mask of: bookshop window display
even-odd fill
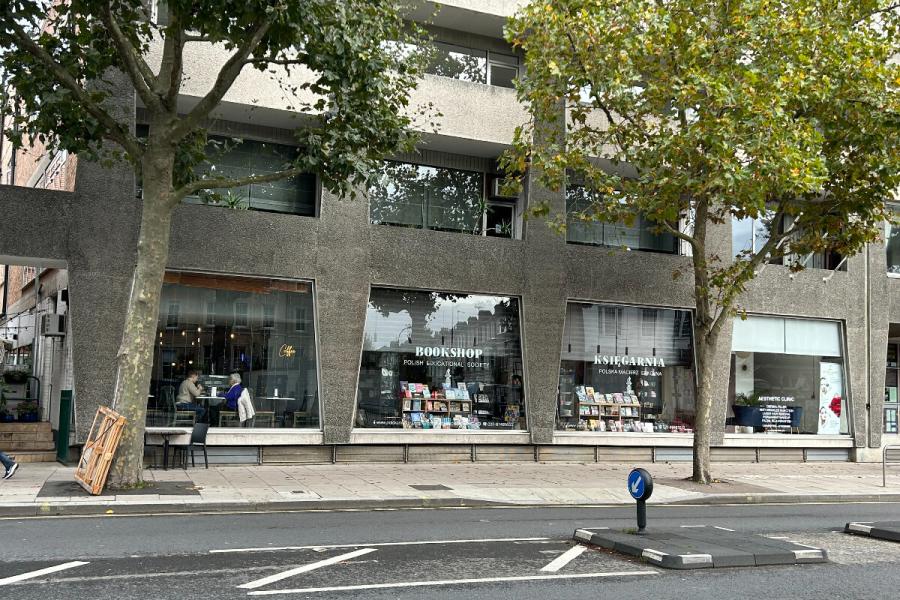
[[[568,306],[562,348],[556,429],[568,431],[628,432],[641,433],[693,433],[695,379],[693,367],[692,317],[691,311],[570,302]]]
[[[216,427],[277,428],[319,428],[318,382],[312,282],[168,272],[164,277],[148,403],[147,425],[152,426],[191,426],[197,422]],[[239,388],[230,392],[229,378],[235,372],[249,396],[239,400]]]
[[[731,376],[727,431],[739,433],[804,434],[835,435],[849,433],[849,420],[840,324],[835,321],[811,320],[775,317],[749,316],[744,320],[735,318],[733,328]]]
[[[526,426],[522,377],[523,367],[520,330],[519,299],[510,297],[381,288],[373,288],[368,305],[358,391],[356,426],[416,430],[524,430]]]

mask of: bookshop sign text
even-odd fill
[[[421,347],[417,346],[415,349],[415,355],[418,356],[444,358],[480,358],[483,354],[483,349],[476,349],[457,347],[452,348],[442,347]]]
[[[666,366],[662,357],[641,357],[610,355],[595,355],[594,362],[595,365],[611,366],[635,366],[658,367],[663,368]]]

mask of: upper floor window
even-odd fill
[[[282,170],[297,157],[298,149],[292,146],[253,140],[244,140],[235,145],[222,138],[210,138],[227,149],[223,150],[211,146],[208,151],[208,158],[197,170],[207,177],[245,178],[254,175],[262,175]],[[213,190],[237,207],[260,211],[287,213],[305,216],[316,216],[316,175],[307,173],[287,179],[220,190]],[[200,202],[199,197],[185,200],[196,203]]]
[[[746,217],[742,219],[732,218],[732,240],[733,256],[748,258],[762,249],[769,240],[772,214],[767,214],[756,218]],[[782,264],[788,266],[799,264],[806,268],[813,268],[835,270],[839,269],[845,270],[843,257],[835,252],[818,252],[805,255],[791,253],[769,260],[770,264]],[[790,226],[792,217],[786,216],[784,226]]]
[[[246,139],[238,141],[231,138],[211,135],[206,148],[206,159],[195,167],[195,172],[205,177],[221,177],[235,179],[277,172],[284,169],[297,158],[299,149],[289,145]],[[313,173],[305,173],[288,179],[225,189],[209,190],[220,195],[223,203],[233,207],[258,211],[285,213],[303,216],[317,216],[317,180]],[[148,125],[138,124],[136,130],[137,136],[144,137],[148,134]],[[193,204],[204,204],[200,195],[186,198],[183,202]]]
[[[591,205],[594,192],[582,186],[575,185],[567,187],[566,194],[567,216],[567,241],[571,243],[616,247],[624,247],[629,249],[673,253],[677,250],[676,237],[670,233],[657,231],[657,227],[651,221],[638,214],[630,225],[624,222],[610,223],[582,218],[592,215]]]
[[[434,42],[425,48],[409,42],[388,41],[383,44],[404,59],[408,59],[412,54],[425,53],[425,73],[477,83],[509,88],[514,88],[519,74],[519,58],[512,54],[472,48],[444,42]]]
[[[496,201],[486,199],[485,173],[479,172],[390,161],[385,161],[375,184],[369,189],[370,217],[373,223],[510,238],[517,237],[515,224],[516,208],[514,201]]]
[[[509,88],[513,88],[519,73],[519,58],[513,55],[484,50],[480,50],[442,42],[435,42],[429,54],[426,73],[477,83]]]

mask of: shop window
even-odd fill
[[[898,398],[898,384],[900,384],[900,364],[898,364],[898,355],[900,355],[900,345],[893,343],[889,343],[887,350],[885,390],[884,405],[884,433],[898,433],[897,426],[897,413],[900,408],[900,398]]]
[[[373,288],[368,304],[357,400],[356,426],[431,431],[442,429],[477,430],[522,430],[526,428],[519,308],[519,299],[510,297],[378,288]]]
[[[694,425],[695,378],[693,368],[693,347],[691,331],[682,329],[682,321],[690,319],[690,312],[670,309],[644,308],[570,302],[567,308],[561,359],[557,416],[557,430],[650,433],[692,433]]]
[[[887,260],[887,273],[900,276],[900,226],[889,222],[886,224],[885,241]]]
[[[290,428],[319,427],[317,356],[314,333],[312,283],[304,282],[167,272],[162,291],[162,306],[180,305],[180,318],[178,328],[168,327],[169,316],[161,312],[148,401],[148,426],[189,426],[196,422],[208,423],[213,427]],[[240,414],[225,397],[231,373],[239,373],[256,416],[241,423]],[[191,397],[182,384],[193,371],[197,371],[197,381],[203,388],[200,397]],[[302,332],[292,318],[302,309],[305,322]],[[263,315],[262,319],[248,319],[252,315]]]
[[[735,319],[733,327],[732,359],[727,430],[740,433],[766,433],[849,434],[849,406],[847,401],[840,325],[838,322],[774,317],[750,316],[745,319]]]
[[[643,216],[637,215],[630,225],[624,222],[608,223],[584,218],[593,216],[592,201],[594,192],[582,186],[568,186],[566,192],[567,218],[567,241],[571,243],[615,247],[624,247],[629,249],[670,253],[675,253],[677,249],[676,239],[671,233],[658,231],[655,225]]]
[[[498,237],[515,237],[517,233],[515,224],[516,214],[514,201],[485,201],[485,174],[478,172],[389,161],[385,161],[376,183],[369,190],[370,218],[372,223]]]
[[[898,409],[896,406],[890,407],[884,407],[884,433],[894,434],[898,433],[898,421],[897,417]]]

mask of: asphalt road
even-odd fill
[[[769,505],[765,506],[649,507],[649,526],[716,525],[750,533],[785,535],[801,543],[827,548],[832,562],[820,565],[690,571],[667,571],[603,551],[581,548],[570,540],[575,527],[607,526],[621,528],[633,526],[633,509],[462,509],[317,512],[127,517],[0,519],[0,598],[30,599],[217,598],[416,599],[420,598],[545,600],[559,598],[817,598],[885,598],[900,588],[900,545],[838,533],[846,521],[900,520],[900,504]],[[50,568],[60,570],[4,585],[3,579]]]

